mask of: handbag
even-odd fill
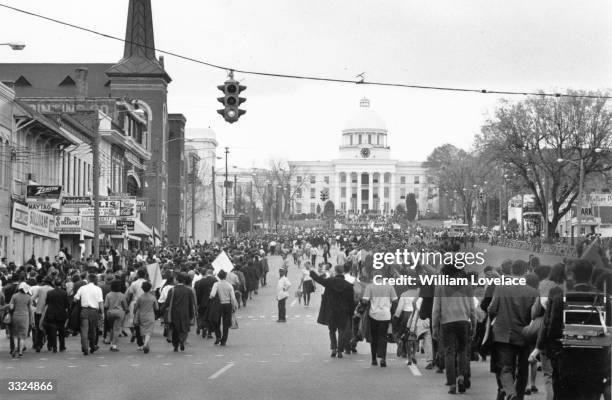
[[[523,337],[527,343],[535,343],[537,339],[539,332],[543,328],[544,317],[540,316],[532,320],[529,325],[522,328],[522,333]]]
[[[10,325],[12,322],[12,317],[11,312],[6,312],[3,317],[2,319],[2,323],[5,325]]]

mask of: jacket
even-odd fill
[[[46,298],[46,304],[45,321],[65,321],[68,317],[68,310],[70,307],[68,298],[67,293],[63,290],[59,288],[54,288],[47,293]]]
[[[495,287],[494,294],[488,309],[488,313],[492,319],[496,319],[493,325],[493,336],[495,342],[506,343],[525,347],[526,343],[521,330],[531,322],[531,308],[539,294],[537,290],[527,285],[519,286],[506,286],[500,285]]]
[[[476,320],[475,305],[473,299],[473,289],[469,286],[458,286],[444,285],[435,287],[435,290],[432,311],[432,330],[435,332],[440,332],[441,325],[446,324],[451,322],[462,321],[470,322],[472,327],[473,332],[476,325]]]
[[[353,285],[345,280],[344,275],[337,275],[333,277],[327,278],[317,275],[314,271],[310,271],[310,277],[316,282],[326,288],[322,296],[321,304],[317,321],[320,324],[327,325],[333,328],[334,327],[344,328],[352,316],[354,301]]]

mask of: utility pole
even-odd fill
[[[254,208],[253,199],[253,183],[251,180],[250,185],[250,208],[249,212],[250,224],[250,232],[251,236],[253,232],[253,225],[254,211],[253,206]]]
[[[94,259],[97,260],[100,254],[99,249],[100,223],[100,211],[99,207],[100,199],[100,147],[99,121],[98,114],[96,111],[93,121],[94,126],[93,133],[92,145],[93,167],[92,165],[93,173],[93,190],[94,212],[94,237],[92,242]]]
[[[228,188],[229,184],[228,177],[228,161],[229,147],[225,147],[225,179],[224,183],[225,195],[224,210],[224,214],[223,225],[225,229],[225,235],[228,236],[228,225],[226,217],[227,217],[228,211]]]
[[[192,172],[191,174],[192,186],[191,217],[191,221],[192,229],[191,233],[193,245],[196,241],[195,234],[195,211],[196,189],[196,182],[197,180],[196,175],[197,163],[196,159],[193,154],[191,155],[192,161]]]
[[[217,206],[216,199],[216,185],[215,172],[215,168],[213,164],[212,169],[212,184],[213,206],[213,240],[216,240],[217,231],[217,211],[216,204]]]

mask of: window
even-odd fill
[[[310,212],[311,214],[315,214],[316,210],[316,207],[314,203],[310,203]]]
[[[389,189],[390,188],[386,187],[384,189],[384,196],[385,198],[389,198]]]
[[[415,199],[419,199],[419,190],[420,189],[416,188],[414,190]]]
[[[401,199],[405,199],[406,195],[406,189],[402,187],[401,189],[400,187],[400,197]]]
[[[342,187],[341,190],[341,197],[344,198],[346,197],[346,187]]]
[[[358,144],[362,144],[362,136],[360,133],[358,136]]]
[[[386,173],[384,176],[384,183],[386,184],[390,183],[390,174]]]
[[[325,176],[324,179],[324,183],[328,185],[329,183],[329,176]]]
[[[350,145],[353,145],[353,135],[348,136],[350,137]]]
[[[356,185],[357,181],[357,174],[355,173],[351,173],[351,183],[355,183]]]
[[[341,210],[344,212],[346,212],[346,204],[348,203],[344,202],[341,202]]]
[[[414,184],[417,185],[420,183],[420,177],[418,176],[414,176]]]
[[[372,135],[370,134],[368,134],[368,144],[372,144]]]
[[[385,213],[389,213],[389,208],[390,210],[389,203],[390,202],[385,202],[384,205],[384,211]]]
[[[346,174],[342,173],[344,174],[340,174],[340,182],[342,183],[346,183]]]
[[[380,142],[380,135],[377,135],[377,145],[378,145],[382,144]]]
[[[406,185],[406,178],[405,176],[401,176],[400,179],[400,184],[404,185],[405,183]]]
[[[300,188],[299,187],[296,191],[296,198],[301,199],[302,197],[302,189]]]
[[[302,212],[302,204],[300,203],[296,203],[296,212],[297,214],[301,214]]]
[[[315,175],[311,175],[310,178],[310,182],[311,184],[315,184],[316,182],[316,177]]]
[[[311,188],[310,191],[310,197],[311,199],[315,199],[316,197],[316,192],[315,188]]]

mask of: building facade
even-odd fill
[[[330,161],[290,161],[289,165],[293,171],[291,205],[292,214],[311,214],[317,212],[317,205],[322,211],[325,201],[322,197],[332,201],[336,210],[346,214],[392,214],[399,204],[405,205],[406,197],[409,193],[414,193],[418,207],[418,211],[421,215],[438,212],[437,189],[428,178],[422,161],[399,161],[391,158],[386,125],[382,119],[371,107],[369,99],[362,99],[357,110],[350,116],[341,134],[341,144],[338,158]]]

